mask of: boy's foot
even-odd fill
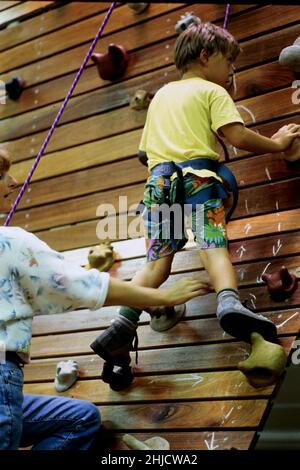
[[[266,340],[272,342],[277,342],[277,330],[274,323],[261,315],[257,315],[247,308],[243,306],[239,300],[230,298],[230,302],[225,303],[219,302],[217,309],[217,317],[219,320],[221,326],[225,332],[238,339],[243,341],[250,342],[250,337],[252,332],[257,332]]]
[[[104,382],[109,384],[111,389],[115,391],[120,391],[125,389],[129,387],[132,382],[134,377],[132,368],[130,366],[119,368],[115,373],[113,370],[114,366],[112,363],[104,362],[103,369],[101,374],[101,378]]]
[[[136,334],[137,325],[123,316],[118,316],[108,328],[91,343],[90,348],[103,359],[109,363],[123,367],[129,366],[131,361],[130,352],[134,350],[137,352],[137,332]]]
[[[151,315],[150,327],[155,331],[159,332],[163,332],[168,330],[174,327],[183,317],[186,311],[186,304],[181,304],[183,305],[178,305],[174,307],[150,307],[144,310]]]

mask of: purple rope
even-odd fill
[[[226,29],[227,29],[228,25],[229,15],[231,6],[232,5],[228,4],[226,6],[226,11],[224,21],[223,28]]]
[[[47,136],[29,173],[23,185],[11,210],[4,224],[4,227],[8,225],[19,203],[26,188],[29,183],[34,172],[45,150],[62,114],[69,100],[78,81],[81,76],[86,65],[103,31],[114,8],[115,8],[116,2],[112,2],[110,7],[104,19],[102,24],[99,29],[81,66],[74,80],[62,105],[49,131]]]

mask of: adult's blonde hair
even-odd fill
[[[179,35],[176,41],[174,49],[174,58],[177,69],[182,73],[186,72],[190,63],[196,62],[202,49],[206,49],[210,55],[217,53],[221,53],[227,57],[231,56],[234,61],[241,51],[241,48],[233,36],[225,29],[208,22],[191,25]]]

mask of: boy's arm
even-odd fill
[[[271,152],[272,153],[281,152],[287,149],[292,143],[295,138],[300,136],[300,125],[294,124],[290,124],[282,127],[270,138],[261,135],[247,128],[240,123],[233,123],[222,126],[219,129],[230,144],[237,148],[259,153]]]
[[[206,294],[213,291],[211,285],[189,278],[184,278],[176,282],[170,287],[162,289],[156,289],[135,285],[130,282],[125,282],[114,278],[110,278],[108,292],[105,302],[105,305],[117,305],[121,304],[125,305],[138,307],[157,306],[171,306],[183,303],[197,296]]]

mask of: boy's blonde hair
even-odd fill
[[[196,61],[199,56],[202,49],[206,49],[210,55],[220,52],[227,57],[232,57],[233,62],[241,51],[241,48],[233,36],[225,29],[208,22],[205,23],[193,24],[180,34],[176,41],[174,51],[174,56],[175,64],[178,70],[183,73],[188,70],[188,65]]]
[[[0,149],[0,177],[4,175],[9,169],[11,165],[11,159],[9,154],[6,150],[2,149]]]

